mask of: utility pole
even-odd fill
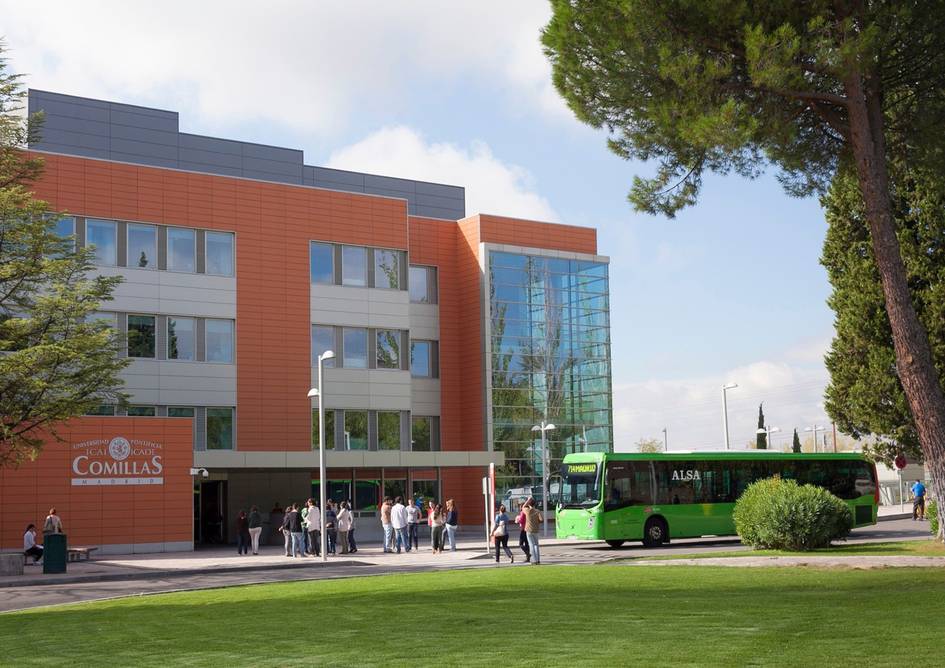
[[[668,451],[667,428],[665,426],[662,430],[663,435],[664,447],[664,452],[668,452]]]
[[[736,388],[739,386],[735,383],[727,383],[722,386],[722,401],[723,423],[724,441],[726,450],[730,449],[729,427],[728,423],[727,404],[727,390]]]

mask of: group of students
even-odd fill
[[[289,504],[285,509],[279,529],[284,537],[285,557],[321,556],[321,511],[314,499],[309,498],[304,506]],[[345,501],[338,503],[328,500],[325,513],[326,554],[349,554],[357,552],[357,546],[354,535],[355,521],[349,502]],[[262,528],[262,519],[257,506],[253,506],[248,515],[241,509],[237,519],[237,540],[238,554],[247,554],[251,545],[253,555],[258,555],[259,539]]]
[[[535,499],[530,497],[520,505],[520,511],[515,520],[520,529],[519,540],[519,546],[524,553],[526,563],[540,564],[540,550],[538,533],[543,520],[542,514],[535,506]],[[505,505],[501,504],[494,519],[492,532],[495,548],[495,562],[500,563],[500,548],[504,551],[513,564],[515,560],[514,556],[508,545],[510,519]]]
[[[35,524],[31,523],[26,527],[23,538],[23,551],[25,555],[33,557],[33,563],[39,562],[43,556],[44,547],[36,543],[36,528]],[[43,529],[43,535],[59,534],[64,533],[61,518],[58,516],[55,508],[51,508],[44,522]]]
[[[381,506],[380,515],[384,536],[383,553],[401,553],[402,549],[406,552],[419,549],[419,527],[422,514],[422,500],[418,499],[413,502],[408,499],[405,505],[403,496],[385,497]],[[448,499],[445,506],[430,500],[427,507],[427,523],[431,531],[431,547],[434,554],[442,553],[448,540],[451,551],[456,551],[456,534],[458,527],[458,511],[453,499]]]

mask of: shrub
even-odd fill
[[[935,501],[932,501],[927,504],[925,516],[929,521],[929,527],[933,536],[938,536],[939,520],[937,512],[937,505]]]
[[[736,502],[733,516],[737,532],[744,542],[760,549],[784,549],[805,551],[829,546],[832,541],[844,539],[849,533],[853,522],[851,511],[845,503],[825,489],[811,485],[798,485],[794,480],[783,480],[776,477],[758,481],[750,485]]]

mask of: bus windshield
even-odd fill
[[[575,463],[563,465],[561,471],[561,491],[559,501],[561,506],[565,508],[587,508],[597,505],[600,500],[600,486],[599,465],[595,463]]]

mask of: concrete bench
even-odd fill
[[[90,560],[91,556],[91,553],[99,549],[98,547],[75,547],[73,548],[67,548],[67,558],[69,562],[75,562],[83,560]]]
[[[0,553],[0,576],[23,575],[24,571],[25,555],[21,552],[13,553]]]

